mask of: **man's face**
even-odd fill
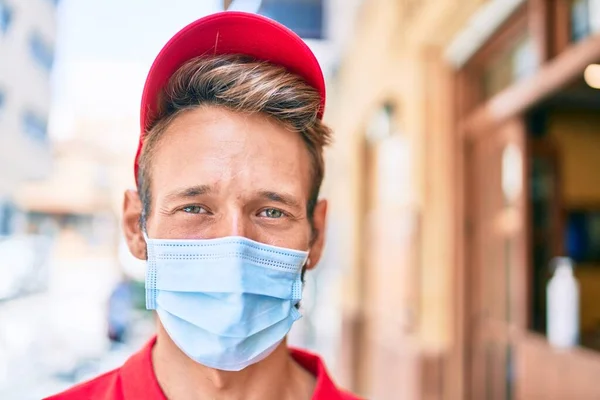
[[[311,266],[317,262],[322,249],[326,204],[323,200],[316,206],[313,220],[316,234],[314,239],[306,208],[312,186],[311,157],[300,135],[263,116],[242,114],[215,107],[202,107],[180,114],[163,133],[151,162],[151,211],[147,218],[147,233],[150,238],[173,239],[207,239],[228,236],[242,236],[267,244],[299,250],[310,250]],[[136,192],[127,192],[124,206],[125,233],[132,253],[142,259],[145,255],[145,246],[135,219],[141,209]]]

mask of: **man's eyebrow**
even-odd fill
[[[202,195],[207,194],[213,191],[212,187],[208,185],[197,185],[173,191],[166,195],[166,200],[173,200],[183,198],[191,198]]]
[[[292,207],[301,208],[302,206],[299,201],[296,200],[293,196],[289,194],[271,191],[264,190],[259,191],[259,196],[266,199]]]

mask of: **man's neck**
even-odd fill
[[[315,378],[295,362],[289,354],[285,340],[270,355],[263,360],[240,371],[225,371],[213,369],[199,364],[186,356],[174,343],[159,324],[157,341],[152,351],[152,361],[155,373],[160,386],[168,399],[175,400],[213,399],[218,400],[310,400],[315,384]]]

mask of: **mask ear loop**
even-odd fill
[[[142,234],[144,239],[146,243],[146,247],[147,263],[145,286],[146,290],[146,309],[151,310],[156,309],[156,298],[157,294],[156,285],[156,264],[153,253],[152,243],[147,234],[145,227],[142,230]]]

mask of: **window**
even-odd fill
[[[539,63],[533,39],[528,36],[524,36],[510,47],[503,52],[498,54],[495,59],[488,65],[484,71],[484,93],[487,98],[491,97],[512,84],[528,77],[534,74],[539,66]]]
[[[512,73],[514,81],[518,81],[531,76],[536,73],[539,63],[533,38],[528,37],[515,46],[512,58],[512,67],[513,73]]]
[[[571,40],[574,42],[578,42],[595,33],[600,31],[600,0],[574,0],[571,5]]]
[[[395,123],[395,108],[393,104],[389,102],[386,102],[379,108],[377,110],[371,118],[366,128],[366,138],[371,143],[377,143],[397,133],[398,128]]]
[[[52,68],[54,60],[54,51],[51,45],[46,42],[38,32],[35,32],[30,35],[29,43],[31,54],[35,61],[43,68],[47,71],[50,72]]]
[[[26,111],[22,117],[22,124],[24,132],[28,135],[34,139],[41,141],[45,141],[47,138],[47,123],[46,119],[41,117],[30,111]]]
[[[7,201],[0,198],[0,236],[5,236],[11,233],[11,224],[14,211],[11,203]]]
[[[0,30],[3,34],[7,32],[10,26],[12,19],[12,15],[13,13],[11,8],[1,0],[0,1]]]
[[[588,15],[588,5],[586,0],[577,0],[572,3],[571,9],[571,37],[574,42],[579,41],[588,36],[590,31]]]
[[[323,39],[323,0],[263,0],[258,13],[273,19],[283,24],[305,39]]]

